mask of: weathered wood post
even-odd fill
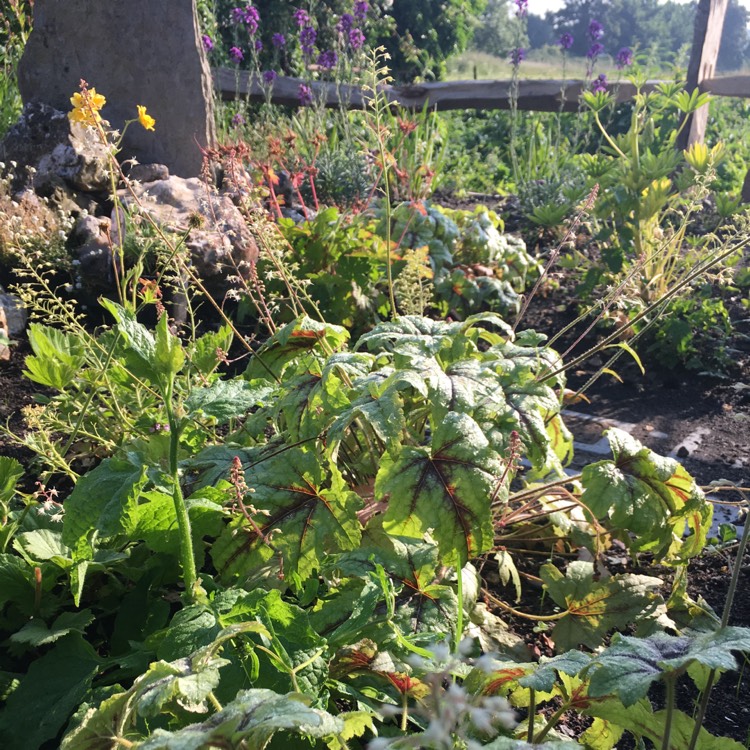
[[[687,73],[687,88],[689,92],[700,88],[700,84],[713,76],[718,56],[724,21],[729,0],[699,0],[695,19],[693,43]],[[703,141],[708,117],[708,106],[704,106],[688,117],[688,121],[678,139],[677,148],[684,149],[694,143]]]
[[[185,177],[198,176],[202,163],[201,149],[215,141],[211,74],[200,37],[195,0],[174,0],[160,3],[149,0],[37,0],[34,4],[34,25],[18,70],[19,87],[24,103],[37,100],[64,111],[71,109],[69,99],[83,79],[108,99],[102,115],[113,127],[121,130],[125,121],[137,115],[136,105],[144,105],[157,122],[155,132],[148,132],[137,126],[129,126],[123,142],[123,157],[136,157],[141,163],[165,163],[172,173]]]

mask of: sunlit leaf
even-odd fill
[[[435,536],[442,558],[449,563],[465,562],[489,548],[493,540],[490,507],[490,500],[502,468],[502,463],[475,421],[463,414],[451,413],[436,427],[429,447],[405,447],[394,457],[384,455],[376,480],[376,497],[388,500],[384,528],[388,533],[420,539],[429,531]]]

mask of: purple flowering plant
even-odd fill
[[[587,52],[586,56],[589,60],[594,61],[603,53],[604,49],[604,45],[598,42],[594,42],[591,46]]]
[[[526,50],[522,48],[518,47],[513,49],[510,53],[510,60],[513,66],[517,67],[526,57]]]
[[[280,49],[285,47],[286,43],[286,37],[281,33],[274,33],[271,40],[272,44],[276,49]]]
[[[369,5],[367,0],[356,0],[353,7],[354,16],[357,20],[361,22],[365,20],[369,9]]]
[[[339,19],[336,27],[339,32],[343,34],[347,34],[354,28],[355,20],[351,14],[347,13],[343,13]]]
[[[229,57],[237,64],[241,63],[244,59],[244,55],[241,49],[236,46],[232,46],[229,51]]]
[[[262,78],[265,83],[270,85],[277,79],[278,75],[275,70],[269,69],[262,72]]]
[[[301,29],[299,37],[300,42],[300,46],[304,56],[308,58],[312,56],[316,40],[317,40],[317,33],[313,26],[308,24]]]
[[[348,41],[350,46],[353,50],[357,50],[361,49],[364,45],[365,41],[365,36],[361,29],[357,28],[350,29],[348,36]]]
[[[604,28],[602,24],[596,19],[592,19],[589,24],[588,28],[588,32],[590,37],[592,41],[597,41],[603,37],[604,33]]]
[[[312,90],[310,86],[304,83],[299,85],[298,92],[298,97],[299,101],[302,106],[308,106],[312,104],[313,100]]]
[[[618,53],[615,60],[616,66],[620,70],[624,68],[632,65],[634,61],[633,55],[633,51],[629,48],[623,47]]]
[[[528,0],[514,0],[514,4],[516,9],[515,12],[516,17],[522,19],[527,17],[528,13]]]
[[[203,34],[201,37],[202,44],[204,49],[207,53],[212,51],[214,48],[214,43],[211,37],[207,34]]]
[[[332,50],[326,50],[320,54],[318,58],[317,63],[323,70],[331,70],[335,68],[338,61],[338,55]]]
[[[302,28],[303,27],[309,25],[310,21],[310,17],[308,13],[304,9],[298,8],[293,15],[293,17],[298,27]]]
[[[592,82],[591,90],[595,93],[606,93],[608,84],[606,74],[602,73]]]
[[[572,46],[574,42],[574,38],[572,34],[565,32],[560,37],[558,41],[561,50],[565,51],[569,50]]]

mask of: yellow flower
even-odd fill
[[[77,92],[69,99],[74,108],[68,114],[69,119],[74,122],[79,122],[90,125],[94,125],[102,120],[99,111],[106,105],[106,99],[102,94],[97,94],[95,88],[87,89],[84,88],[82,92]]]
[[[146,113],[146,107],[141,105],[137,105],[138,115],[138,120],[143,127],[147,130],[154,130],[155,119]]]

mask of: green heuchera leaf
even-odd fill
[[[591,663],[591,656],[579,651],[571,650],[543,661],[529,675],[519,679],[519,684],[524,687],[532,688],[538,691],[550,692],[557,680],[557,673],[574,676]]]
[[[259,350],[251,360],[245,372],[245,377],[250,380],[257,378],[269,380],[279,380],[289,364],[295,361],[322,355],[327,350],[320,344],[324,341],[328,351],[340,348],[349,339],[349,334],[343,327],[319,322],[305,316],[302,316],[288,324],[275,333]]]
[[[172,662],[159,661],[151,664],[147,673],[136,681],[137,710],[140,716],[153,717],[159,716],[169,704],[173,702],[190,712],[205,713],[209,709],[206,701],[208,694],[218,686],[220,678],[219,669],[229,663],[226,659],[215,657],[196,658],[188,657]]]
[[[230,349],[234,335],[230,325],[224,325],[217,332],[209,331],[201,336],[188,346],[188,359],[191,365],[199,371],[204,376],[211,374],[220,363],[216,350],[227,353]]]
[[[311,708],[309,698],[293,692],[283,696],[266,689],[242,690],[236,699],[205,721],[175,732],[156,730],[148,740],[138,745],[138,750],[199,750],[213,746],[237,747],[242,743],[251,748],[263,748],[277,731],[283,730],[311,738],[325,738],[339,735],[344,731],[345,721],[322,710]]]
[[[389,615],[380,605],[384,597],[383,589],[372,579],[380,567],[386,571],[395,588],[395,612],[392,622],[406,634],[430,634],[431,642],[453,638],[457,617],[458,605],[454,589],[437,573],[440,566],[438,550],[435,544],[382,534],[371,534],[369,530],[358,550],[343,553],[328,561],[327,569],[335,578],[346,577],[352,585],[321,602],[312,616],[316,625],[327,630],[334,625],[339,625],[328,637],[332,644],[342,646],[365,636],[373,629],[380,630]]]
[[[33,610],[34,588],[33,568],[25,561],[16,555],[2,553],[0,557],[0,609],[8,602],[12,602],[21,607],[24,612]]]
[[[19,479],[23,476],[24,472],[23,468],[17,460],[6,456],[0,456],[0,504],[7,504],[14,497],[16,485]]]
[[[442,423],[435,426],[430,447],[404,447],[396,456],[384,455],[376,479],[375,490],[377,499],[387,500],[388,504],[383,527],[390,534],[420,539],[430,530],[434,536],[444,562],[448,564],[461,564],[490,548],[493,541],[490,505],[491,497],[503,465],[499,455],[489,447],[488,441],[475,421],[465,414],[448,413]]]
[[[362,528],[356,514],[362,503],[361,499],[348,489],[338,469],[308,448],[298,447],[288,449],[251,466],[246,473],[247,485],[255,490],[245,501],[255,508],[253,516],[255,527],[240,513],[213,545],[212,556],[217,569],[223,577],[246,575],[280,553],[283,559],[284,575],[297,575],[303,581],[317,569],[324,554],[355,548],[359,542]]]
[[[499,737],[489,743],[483,745],[484,750],[580,750],[581,746],[577,743],[572,741],[550,739],[540,744],[536,743],[532,745],[524,741],[505,737]]]
[[[685,670],[691,663],[696,662],[712,669],[731,670],[738,668],[733,651],[750,651],[750,628],[728,627],[709,633],[704,633],[694,636],[673,636],[662,633],[656,633],[645,639],[626,636],[619,637],[594,660],[590,672],[589,696],[596,697],[615,694],[625,706],[630,706],[645,697],[652,682],[666,673]]]
[[[85,352],[81,340],[73,333],[65,333],[56,329],[38,324],[33,322],[29,327],[29,342],[34,354],[26,358],[24,375],[33,381],[60,391],[64,390],[78,374],[85,361]]]
[[[499,315],[491,313],[472,315],[463,322],[446,322],[418,316],[401,316],[395,321],[381,323],[359,339],[356,348],[366,347],[371,351],[398,351],[405,350],[418,351],[426,355],[434,355],[441,351],[450,352],[454,356],[444,361],[455,361],[466,356],[467,351],[476,351],[475,340],[485,333],[476,326],[482,322],[486,322],[499,329],[504,337],[512,338],[512,331]]]
[[[622,538],[632,551],[648,550],[665,559],[684,559],[699,552],[703,547],[711,522],[712,508],[694,481],[675,460],[659,456],[623,431],[613,428],[606,432],[615,460],[598,462],[584,467],[582,481],[585,490],[581,501],[600,519],[608,518],[615,528],[622,530]],[[681,548],[680,540],[687,524],[694,534]]]
[[[100,661],[91,647],[77,634],[71,634],[58,641],[52,649],[34,661],[14,692],[10,695],[0,716],[0,745],[5,750],[38,750],[45,742],[54,738],[66,723],[74,710],[84,699],[100,666]]]
[[[196,416],[200,414],[215,418],[219,424],[223,424],[234,418],[243,417],[248,410],[255,406],[267,403],[270,397],[277,389],[266,381],[252,383],[239,379],[232,380],[218,380],[206,387],[192,389],[184,404],[186,410],[189,416]]]
[[[569,564],[565,576],[551,564],[543,565],[540,571],[546,590],[557,604],[568,613],[556,623],[552,636],[558,650],[565,651],[582,643],[592,649],[600,645],[605,634],[615,628],[623,628],[630,623],[637,622],[642,626],[644,621],[658,617],[664,601],[658,593],[663,582],[658,578],[632,574],[617,575],[598,581],[594,579],[594,565],[588,562],[576,561]]]
[[[63,612],[49,627],[40,619],[33,619],[27,623],[17,632],[11,636],[10,640],[16,643],[25,644],[33,647],[37,647],[51,643],[72,632],[76,632],[83,635],[86,627],[94,620],[91,610],[86,609],[76,612]]]
[[[278,591],[256,590],[237,599],[229,611],[221,615],[221,624],[242,626],[250,619],[255,619],[265,628],[266,644],[274,654],[270,659],[266,652],[260,653],[261,669],[255,684],[282,692],[293,688],[315,697],[323,691],[328,674],[326,641],[311,626],[306,611],[282,599]]]
[[[95,539],[104,540],[115,535],[132,533],[136,526],[138,497],[146,482],[146,467],[139,462],[135,465],[128,460],[120,458],[110,458],[79,479],[70,496],[66,499],[62,540],[64,544],[72,549],[74,562],[93,559]]]
[[[125,340],[126,362],[128,369],[137,377],[145,378],[154,383],[158,382],[159,375],[155,366],[156,350],[156,342],[152,333],[143,325],[138,322],[134,314],[120,305],[105,298],[100,298],[100,304],[111,313],[117,322],[117,330]]]
[[[148,547],[156,552],[163,552],[179,558],[180,544],[177,520],[173,496],[155,491],[141,493],[142,500],[137,509],[137,524],[131,535],[135,539],[144,540]],[[228,496],[220,490],[212,488],[205,488],[186,500],[186,504],[191,522],[191,532],[197,565],[201,565],[204,555],[202,538],[206,536],[216,536],[221,532],[224,510],[220,502],[226,500]]]
[[[645,699],[627,706],[618,700],[593,701],[585,708],[584,713],[604,719],[635,734],[649,739],[657,747],[662,747],[666,725],[667,710],[654,712],[649,702]],[[693,719],[681,711],[675,710],[673,714],[669,746],[669,750],[684,750],[689,747],[695,723]],[[744,745],[726,737],[715,737],[702,727],[697,738],[696,750],[743,750]]]

